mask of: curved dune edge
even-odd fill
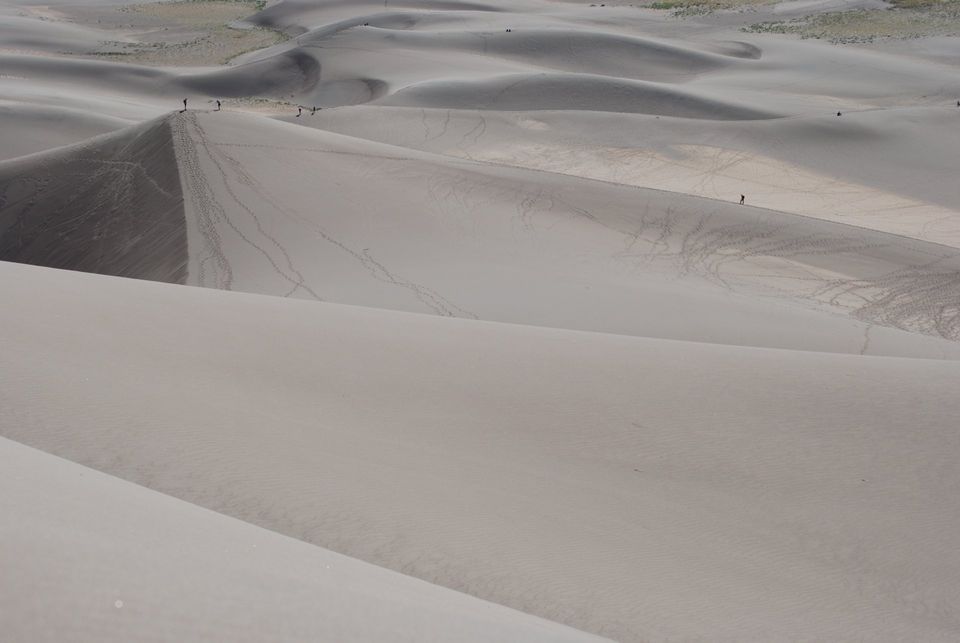
[[[0,53],[0,61],[5,73],[20,75],[41,81],[59,82],[69,86],[79,86],[117,92],[132,92],[147,96],[169,96],[184,93],[214,97],[284,97],[310,91],[315,87],[320,76],[320,64],[312,57],[300,51],[292,50],[279,53],[263,60],[207,71],[180,73],[155,67],[134,64],[60,57],[41,57],[16,54]]]
[[[960,139],[952,126],[957,116],[950,109],[907,108],[858,114],[856,122],[820,117],[751,121],[702,122],[690,119],[652,119],[644,115],[562,111],[506,112],[377,106],[358,106],[348,111],[328,110],[298,124],[427,152],[701,196],[724,201],[734,200],[743,192],[749,205],[844,223],[960,248],[960,218],[948,161]],[[861,161],[866,158],[890,162],[878,167]],[[704,138],[704,126],[711,129],[710,138]]]
[[[192,241],[191,284],[502,321],[739,344],[748,327],[755,343],[767,319],[778,329],[778,347],[837,350],[835,345],[799,338],[809,331],[818,333],[836,320],[813,315],[810,306],[852,317],[882,334],[895,328],[953,340],[958,332],[950,298],[957,282],[960,251],[865,229],[686,196],[446,158],[277,123],[268,124],[233,115],[191,114],[173,116]],[[680,306],[695,311],[709,309],[732,326],[714,336],[684,332]],[[591,293],[556,282],[556,270],[571,270],[570,253],[579,253],[578,278],[591,286]],[[609,307],[621,326],[605,328],[579,315],[597,306]],[[534,290],[554,315],[540,316],[522,303]],[[929,354],[919,347],[926,338],[916,337],[919,353],[892,353],[925,356],[954,354],[951,341]],[[459,230],[465,209],[479,215],[467,239]],[[853,351],[863,350],[863,325],[854,331]],[[317,239],[324,251],[302,247],[302,238]],[[633,284],[622,281],[623,268],[637,276]],[[792,314],[778,305],[802,303]],[[512,273],[532,275],[518,283]],[[503,257],[504,248],[513,248],[513,257]],[[674,326],[663,336],[665,319]],[[463,195],[457,186],[473,186]],[[336,283],[321,275],[337,274]]]
[[[0,242],[0,640],[574,641],[807,641],[960,641],[960,469],[960,208],[956,171],[960,137],[960,45],[938,38],[842,46],[754,31],[839,7],[837,0],[791,0],[683,17],[632,2],[548,0],[276,0],[246,21],[255,1],[0,0],[0,159]],[[925,9],[868,12],[909,17]]]
[[[504,325],[207,290],[0,263],[0,348],[3,356],[0,435],[204,507],[341,553],[615,640],[699,638],[717,641],[770,640],[787,631],[797,638],[950,641],[958,632],[947,616],[956,610],[960,522],[948,509],[960,480],[953,464],[960,367],[956,362],[851,356],[706,345]]]
[[[376,567],[230,518],[0,438],[0,465],[4,482],[0,497],[5,526],[0,530],[0,561],[5,573],[0,592],[5,637],[15,640],[58,641],[201,640],[211,635],[236,641],[290,640],[371,641],[477,641],[512,640],[565,642],[605,640]]]
[[[581,74],[544,74],[514,75],[479,81],[432,81],[402,88],[375,103],[385,105],[458,109],[503,110],[515,111],[558,110],[657,114],[683,118],[693,118],[709,120],[760,120],[778,118],[779,114],[715,99],[667,85]]]
[[[189,111],[61,149],[0,164],[0,258],[25,263],[161,281],[478,319],[729,344],[952,359],[960,355],[956,322],[953,309],[960,251],[875,231],[695,197],[450,158],[231,113],[214,114]],[[468,237],[462,233],[464,209],[478,213]],[[589,289],[555,277],[558,271],[574,273]],[[717,322],[706,327],[695,319],[709,309]]]

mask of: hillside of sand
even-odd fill
[[[960,346],[959,69],[942,29],[858,41],[865,20],[892,24],[931,9],[862,2],[575,3],[557,0],[221,1],[169,2],[0,0],[0,459],[3,465],[0,625],[19,640],[285,640],[952,641],[960,635],[956,438]],[[822,40],[800,31],[755,26],[831,24]]]

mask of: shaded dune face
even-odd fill
[[[692,45],[630,35],[600,28],[571,28],[569,23],[546,16],[531,24],[530,17],[466,3],[400,3],[316,4],[282,2],[250,18],[252,24],[284,31],[296,39],[263,53],[257,65],[287,54],[313,58],[323,69],[316,83],[306,74],[299,98],[328,106],[353,105],[365,102],[423,107],[528,110],[570,109],[603,112],[643,113],[718,120],[750,120],[782,116],[735,101],[717,100],[694,89],[686,93],[674,93],[671,88],[721,71],[754,66],[763,53],[758,47],[740,42]],[[340,90],[344,84],[377,82],[383,89],[367,93]],[[410,58],[410,67],[397,65],[397,55]],[[528,81],[517,86],[518,72],[530,76]],[[509,28],[514,18],[521,24]]]
[[[738,58],[758,60],[762,58],[763,52],[761,48],[753,44],[739,41],[723,41],[712,46],[712,50],[720,54]]]
[[[503,58],[555,70],[603,75],[644,80],[683,81],[708,71],[720,69],[739,62],[741,58],[746,58],[740,51],[730,48],[731,54],[717,54],[649,39],[618,34],[578,30],[554,29],[525,29],[519,32],[442,32],[396,31],[385,35],[386,41],[405,48],[442,49]]]
[[[523,306],[503,302],[524,300],[535,283],[548,289],[550,280],[515,285],[489,277],[485,287],[501,293],[494,302],[479,291],[436,277],[444,271],[444,260],[390,234],[390,219],[397,217],[443,248],[457,248],[484,267],[504,266],[519,273],[569,265],[571,228],[581,260],[578,270],[595,290],[657,298],[658,284],[682,280],[716,294],[731,291],[760,300],[785,300],[845,315],[866,323],[953,340],[960,339],[960,254],[956,249],[857,227],[691,197],[511,169],[438,165],[440,157],[395,157],[398,149],[314,133],[276,122],[268,127],[237,114],[207,115],[190,111],[96,139],[87,144],[12,161],[0,167],[0,259],[66,269],[283,296],[296,296],[441,314],[530,323]],[[355,195],[332,211],[314,208],[313,201],[283,187],[292,175],[301,176],[322,192],[328,183]],[[477,207],[484,224],[469,243],[447,228],[463,207]],[[476,186],[467,201],[456,201],[451,210],[436,195],[463,183]],[[524,234],[507,245],[526,259],[503,258],[501,246],[519,224]],[[554,303],[572,310],[590,305],[570,290]],[[376,179],[355,192],[351,181],[361,168]],[[622,270],[641,272],[646,280],[624,286],[618,276]],[[631,335],[650,332],[641,315],[624,327]],[[264,168],[296,158],[289,171],[275,176]],[[372,258],[369,248],[389,247],[390,263]],[[444,213],[440,220],[421,214],[426,202]],[[633,319],[629,300],[618,307],[620,316]],[[710,295],[700,301],[703,307],[718,305]],[[415,300],[398,299],[393,291],[415,295]],[[416,284],[400,277],[407,274],[422,275]],[[199,232],[190,245],[191,225]],[[402,182],[393,175],[402,166]]]
[[[5,74],[15,75],[119,92],[136,91],[146,95],[179,96],[183,91],[215,97],[276,97],[311,91],[317,84],[321,75],[321,66],[316,58],[300,50],[293,49],[245,64],[197,73],[184,74],[142,65],[91,60],[49,57],[35,57],[0,53],[0,66]]]
[[[960,193],[954,176],[960,143],[960,71],[905,55],[741,32],[736,24],[784,8],[765,5],[679,19],[635,4],[552,0],[276,0],[246,23],[279,29],[225,64],[226,22],[199,39],[183,14],[252,11],[252,3],[121,0],[0,0],[0,38],[0,182],[0,640],[378,641],[623,641],[960,641],[960,466]],[[105,3],[116,21],[143,9],[148,32],[123,22],[137,53],[156,40],[166,50],[124,58],[124,43],[99,40]],[[70,4],[89,29],[56,12]],[[38,47],[35,53],[11,51],[4,42]]]
[[[256,14],[248,21],[259,26],[286,30],[291,33],[302,33],[307,30],[301,25],[313,15],[321,19],[324,12],[342,10],[361,13],[375,13],[383,9],[385,3],[374,0],[340,0],[321,3],[299,0],[284,0]],[[484,3],[424,0],[393,0],[388,6],[394,9],[401,8],[407,10],[494,12],[503,12],[504,8]]]
[[[98,144],[71,147],[57,152],[27,157],[0,165],[0,260],[102,274],[175,283],[186,283],[187,242],[178,167],[174,154],[169,127],[165,121],[154,121],[143,127],[132,128],[97,140]]]
[[[389,84],[379,79],[357,78],[359,79],[352,79],[321,81],[317,84],[314,91],[303,95],[304,103],[324,106],[344,106],[365,104],[387,95],[389,90]]]
[[[177,81],[183,88],[213,96],[236,98],[237,97],[257,96],[276,97],[289,94],[290,91],[307,92],[316,86],[321,76],[321,65],[315,58],[299,50],[292,50],[264,60],[210,73],[187,76]]]
[[[598,76],[574,74],[524,74],[477,81],[431,81],[403,89],[380,101],[384,105],[462,109],[492,109],[514,111],[537,110],[578,110],[604,112],[640,113],[712,120],[757,120],[777,118],[778,114],[667,87],[657,84]]]

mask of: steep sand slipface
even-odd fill
[[[6,640],[52,641],[79,640],[113,641],[262,640],[397,641],[488,641],[505,640],[599,643],[602,639],[370,565],[200,508],[0,438],[0,477],[4,481],[0,504],[4,519],[0,531],[0,561],[5,575],[0,587],[1,622]]]
[[[303,33],[314,26],[334,23],[345,20],[353,20],[362,23],[367,21],[364,16],[379,14],[385,10],[389,11],[390,7],[377,0],[336,0],[319,3],[302,0],[286,0],[273,4],[249,19],[252,23],[266,27],[285,30],[296,35]],[[505,7],[497,3],[472,2],[468,0],[404,0],[401,7],[409,12],[436,11],[442,16],[446,12],[496,13],[501,12],[509,12],[512,7]]]
[[[617,640],[956,640],[959,517],[955,509],[959,369],[957,362],[878,358],[717,346],[485,323],[158,284],[0,264],[1,435],[134,482],[324,547]]]
[[[562,71],[603,75],[622,78],[653,81],[680,82],[691,80],[701,74],[741,63],[745,59],[659,40],[586,30],[524,28],[521,32],[505,31],[473,33],[458,31],[426,32],[414,29],[374,31],[372,38],[381,38],[388,46],[411,49],[471,52],[492,59],[501,58]],[[417,22],[417,26],[437,26],[431,18],[436,14],[426,14]],[[301,43],[313,43],[312,33],[297,39]],[[383,19],[379,14],[374,20],[379,28]]]
[[[237,115],[186,112],[77,146],[7,163],[0,184],[4,188],[2,249],[7,260],[115,275],[437,314],[652,336],[807,349],[941,358],[958,356],[958,345],[933,338],[956,338],[955,293],[960,258],[957,250],[841,225],[674,194],[640,190],[569,177],[449,159]],[[699,323],[703,310],[711,310],[713,324]],[[188,191],[182,206],[177,175]]]
[[[538,74],[517,76],[510,75],[484,81],[436,81],[405,88],[378,102],[382,104],[457,109],[532,110],[587,110],[600,112],[643,113],[712,120],[754,120],[775,118],[778,114],[758,110],[670,87],[591,75],[568,74],[560,75]]]
[[[797,3],[681,20],[615,0],[603,6],[548,0],[278,0],[247,23],[283,30],[290,40],[223,62],[199,39],[189,69],[84,57],[158,39],[185,42],[185,13],[206,14],[204,2],[156,5],[154,34],[139,33],[113,0],[107,9],[65,0],[0,0],[0,159],[0,257],[0,276],[0,436],[47,451],[0,443],[0,557],[0,614],[0,631],[21,639],[86,639],[581,640],[584,635],[530,615],[622,641],[954,641],[960,638],[957,389],[960,379],[960,196],[956,180],[960,71],[925,59],[746,33],[738,28],[773,15],[836,7],[836,3]],[[43,266],[139,277],[137,281]],[[172,46],[160,58],[186,61]]]
[[[157,100],[160,96],[171,106],[179,101],[177,95],[197,96],[246,97],[251,96],[276,97],[311,89],[318,79],[319,65],[314,59],[295,50],[280,53],[265,59],[237,66],[183,73],[141,65],[115,63],[97,60],[45,57],[0,53],[0,62],[7,73],[57,84],[62,86],[109,92],[127,91],[141,99]]]
[[[185,283],[188,254],[182,194],[168,123],[162,119],[104,136],[88,143],[0,164],[0,260],[175,283]]]

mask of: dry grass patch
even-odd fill
[[[643,5],[648,8],[662,10],[671,10],[677,16],[702,15],[720,11],[740,10],[744,8],[775,4],[776,0],[657,0]]]
[[[122,7],[105,23],[130,34],[126,38],[104,43],[103,47],[91,55],[114,57],[118,59],[141,64],[171,66],[183,66],[224,64],[240,54],[267,47],[282,41],[285,37],[277,32],[256,27],[240,26],[236,23],[263,8],[263,0],[175,0]]]
[[[815,15],[789,21],[759,23],[744,27],[743,31],[755,33],[774,33],[795,34],[802,38],[817,38],[840,44],[867,43],[885,39],[906,39],[933,36],[960,36],[960,0],[895,0],[890,7],[885,9],[832,12]]]

